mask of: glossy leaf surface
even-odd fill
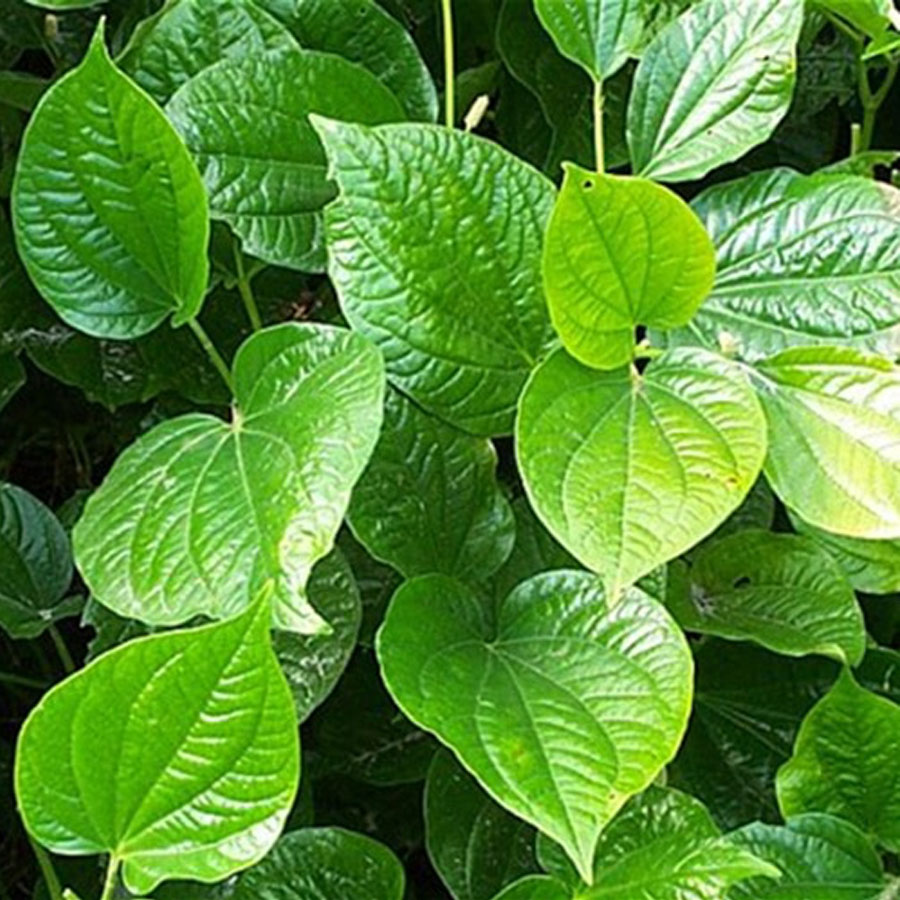
[[[106,654],[53,689],[33,711],[24,725],[17,751],[16,794],[28,832],[51,850],[69,855],[112,853],[121,861],[124,881],[133,893],[148,893],[163,880],[186,876],[216,881],[260,859],[271,848],[293,802],[299,771],[297,730],[291,697],[268,641],[270,606],[262,601],[228,622],[139,640]]]
[[[553,186],[539,173],[495,145],[470,135],[427,126],[390,126],[378,129],[316,120],[341,194],[326,212],[329,271],[350,324],[374,341],[384,353],[389,380],[428,410],[462,429],[479,434],[502,434],[511,431],[516,401],[531,368],[553,339],[540,282],[540,259],[544,227],[553,201]]]
[[[198,614],[221,618],[243,608],[269,580],[275,584],[275,626],[307,633],[322,629],[323,621],[307,601],[304,590],[312,565],[330,551],[353,486],[371,454],[381,425],[384,378],[378,351],[360,336],[327,325],[290,323],[259,332],[242,345],[234,361],[235,407],[230,425],[208,414],[192,413],[157,425],[121,455],[104,482],[89,501],[73,535],[77,564],[96,598],[119,614],[157,625],[179,624]]]
[[[698,179],[716,167],[732,161],[768,138],[788,110],[793,93],[796,63],[795,50],[803,18],[803,0],[757,0],[749,5],[745,0],[703,0],[666,27],[647,50],[637,70],[628,113],[628,137],[635,173],[664,182]]]
[[[208,270],[206,254],[209,232],[207,200],[196,166],[160,109],[113,65],[104,45],[102,26],[96,33],[84,61],[46,92],[30,120],[20,153],[12,199],[14,227],[20,255],[38,290],[68,324],[89,334],[109,338],[133,338],[153,330],[171,314],[176,325],[196,316],[206,291]]]
[[[405,714],[447,743],[497,802],[561,843],[583,877],[590,879],[595,845],[601,831],[630,795],[644,789],[674,754],[686,725],[692,693],[692,660],[683,636],[661,606],[638,590],[631,591],[611,610],[599,579],[587,573],[561,572],[543,574],[519,585],[499,607],[494,631],[479,598],[462,584],[444,576],[426,576],[407,582],[395,595],[376,644],[385,682]]]
[[[674,351],[665,354],[638,376],[626,368],[602,373],[586,368],[559,350],[536,370],[522,396],[517,427],[517,459],[531,504],[554,536],[587,567],[599,573],[613,594],[694,545],[724,520],[738,506],[756,480],[766,448],[764,419],[751,389],[733,363],[703,351]]]

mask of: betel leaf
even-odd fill
[[[887,360],[842,347],[798,347],[781,353],[758,364],[752,375],[769,425],[770,445],[765,467],[766,477],[781,500],[809,523],[835,533],[868,539],[900,537],[900,370]]]
[[[887,29],[892,23],[897,24],[897,12],[893,0],[814,0],[813,5],[822,10],[835,14],[862,32],[872,37],[877,37]]]
[[[82,63],[44,93],[25,132],[13,186],[12,209],[17,244],[25,266],[43,296],[69,325],[98,337],[131,338],[150,332],[171,314],[175,325],[188,321],[198,313],[207,287],[208,266],[206,254],[209,232],[206,194],[195,165],[161,110],[112,64],[106,49],[101,24]]]
[[[73,534],[77,565],[96,599],[122,615],[156,625],[176,625],[198,614],[218,618],[238,611],[269,581],[274,582],[274,619],[276,627],[308,633],[323,629],[323,621],[309,603],[303,590],[313,564],[329,552],[348,503],[350,492],[374,448],[382,418],[384,378],[380,354],[362,337],[329,325],[288,323],[257,332],[240,347],[233,364],[235,400],[231,424],[202,412],[183,415],[156,426],[120,455],[101,486],[89,500]]]
[[[669,350],[640,374],[627,368],[602,373],[585,367],[559,350],[536,369],[521,397],[516,446],[519,466],[531,504],[553,535],[583,564],[602,576],[612,596],[664,562],[684,552],[718,526],[742,501],[758,476],[766,450],[765,421],[753,392],[735,364],[702,350]]]
[[[900,191],[886,184],[854,175],[804,176],[786,169],[776,169],[710,188],[692,203],[716,244],[718,269],[714,289],[686,330],[670,335],[670,341],[718,346],[722,339],[736,343],[741,357],[750,362],[799,344],[845,344],[894,357],[900,353],[900,312],[893,298],[900,292],[900,247],[896,239],[896,224],[900,211]]]
[[[900,706],[859,686],[849,671],[845,670],[833,688],[808,713],[799,731],[792,758],[777,772],[777,792],[780,809],[786,818],[810,812],[828,813],[850,821],[877,839],[881,845],[895,852],[900,848],[900,758],[895,751],[900,738]]]
[[[515,536],[512,512],[496,480],[497,453],[489,440],[468,435],[427,414],[397,392],[391,391],[386,399],[384,427],[368,466],[354,489],[348,514],[350,527],[373,556],[391,565],[407,577],[439,572],[468,580],[483,580],[497,570],[510,553]]]
[[[240,58],[272,49],[297,47],[296,43],[285,27],[251,0],[168,0],[159,12],[139,24],[126,47],[117,59],[119,66],[127,73],[159,103],[165,103],[180,86],[202,70],[224,58]]]
[[[283,835],[265,860],[242,875],[232,895],[233,900],[348,900],[354,898],[369,900],[403,900],[405,876],[401,863],[387,847],[371,838],[339,828],[305,828]]]
[[[633,357],[636,325],[671,328],[688,323],[712,287],[715,270],[715,250],[702,224],[690,208],[674,192],[645,179],[601,175],[567,163],[563,184],[547,228],[542,264],[543,280],[552,322],[568,352],[586,365],[608,369],[628,363]]]
[[[900,591],[900,540],[869,540],[834,534],[810,525],[789,509],[790,520],[797,531],[821,545],[834,559],[855,590],[875,595],[892,593]]]
[[[313,112],[375,124],[405,117],[397,99],[365,69],[337,56],[311,51],[289,49],[265,51],[236,59],[227,59],[207,68],[185,83],[170,100],[165,110],[198,163],[209,195],[211,215],[228,223],[241,239],[244,251],[267,262],[302,270],[319,271],[325,266],[321,210],[334,195],[334,186],[326,176],[326,156],[307,116]]]
[[[536,13],[564,55],[581,65],[595,81],[601,82],[615,74],[640,47],[644,28],[644,0],[570,0],[564,4],[556,0],[534,0]]]
[[[814,542],[801,536],[750,530],[730,535],[700,550],[693,558],[689,582],[669,596],[667,605],[681,626],[688,630],[738,640],[752,640],[775,652],[796,656],[819,653],[856,666],[861,661],[866,649],[866,631],[862,613],[851,586],[833,559]]]
[[[882,898],[886,883],[882,862],[867,836],[851,823],[832,816],[812,813],[791,818],[785,826],[769,825],[757,822],[746,826],[731,834],[729,839],[777,868],[781,874],[779,879],[753,879],[733,887],[727,895],[728,900],[878,900]]]
[[[539,860],[544,868],[562,882],[570,885],[579,900],[721,900],[731,885],[756,876],[778,877],[778,870],[722,835],[706,808],[696,799],[676,790],[652,786],[642,794],[630,800],[601,835],[594,861],[594,876],[592,886],[583,885],[552,843],[541,838],[538,843]]]
[[[572,900],[570,891],[557,880],[551,877],[539,875],[531,875],[517,881],[507,887],[493,898],[493,900]]]
[[[76,613],[82,604],[81,598],[64,598],[72,580],[73,569],[68,537],[58,520],[46,506],[25,490],[7,483],[0,483],[0,626],[13,638],[34,638],[57,620]]]
[[[437,115],[437,94],[429,71],[408,31],[373,0],[257,0],[260,6],[285,23],[302,47],[338,55],[366,68],[399,100],[409,120],[434,121]]]
[[[796,47],[803,19],[803,0],[705,0],[689,9],[661,32],[647,50],[637,70],[628,111],[628,138],[635,173],[661,181],[681,181],[698,179],[717,166],[733,161],[769,137],[790,106],[795,81]]]
[[[290,809],[298,784],[299,750],[293,702],[268,641],[270,604],[261,600],[232,620],[196,629],[143,638],[107,653],[51,690],[31,713],[23,727],[18,744],[15,779],[18,804],[30,835],[53,851],[69,855],[92,855],[108,852],[120,863],[125,884],[133,893],[147,893],[164,880],[185,877],[216,881],[260,859],[270,849]]]
[[[540,284],[540,258],[544,229],[553,200],[553,185],[538,172],[494,144],[469,134],[423,125],[394,125],[377,129],[316,119],[340,192],[338,200],[325,210],[330,272],[348,321],[382,349],[390,381],[429,411],[469,432],[491,435],[511,432],[517,398],[529,373],[553,337]]]
[[[429,770],[424,799],[427,850],[431,862],[455,900],[491,900],[497,892],[520,877],[536,870],[533,829],[498,806],[445,749],[436,754]]]
[[[562,571],[541,574],[517,586],[498,607],[495,630],[483,602],[464,585],[443,575],[425,576],[406,582],[395,594],[376,644],[385,682],[404,713],[445,742],[497,802],[561,843],[584,879],[590,882],[595,845],[601,832],[628,797],[644,789],[673,756],[686,727],[692,692],[692,660],[684,637],[661,605],[636,589],[628,591],[618,605],[611,608],[599,579],[589,573]]]

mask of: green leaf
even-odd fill
[[[549,842],[539,841],[539,858],[544,868],[561,881],[571,884],[579,900],[601,900],[613,897],[623,900],[720,900],[731,885],[756,876],[778,877],[778,870],[722,835],[703,804],[686,794],[670,789],[650,787],[647,791],[632,799],[603,832],[594,861],[594,879],[590,887],[580,884]]]
[[[777,773],[777,790],[779,805],[785,818],[809,812],[828,813],[850,821],[877,839],[880,844],[895,853],[900,847],[900,759],[896,752],[900,736],[900,706],[859,686],[846,669],[832,690],[814,706],[804,720],[799,732],[792,757]]]
[[[494,900],[571,900],[571,895],[564,885],[550,877],[534,875],[526,877],[512,884],[495,896]]]
[[[51,690],[28,717],[18,742],[15,783],[19,806],[28,832],[52,851],[69,855],[111,854],[121,863],[124,883],[133,893],[148,893],[163,880],[190,877],[208,881],[219,880],[259,860],[270,849],[290,809],[298,785],[299,751],[293,703],[268,641],[270,604],[259,601],[235,619],[206,627],[140,639],[104,655]]]
[[[438,108],[437,95],[432,78],[411,35],[390,15],[372,0],[257,0],[258,4],[285,23],[302,47],[338,55],[367,69],[399,100],[405,112],[404,118],[434,122]]]
[[[562,4],[557,0],[534,0],[537,15],[564,55],[582,66],[595,81],[601,82],[615,74],[640,47],[644,26],[642,0],[570,0]]]
[[[544,286],[553,324],[567,350],[585,365],[608,369],[630,362],[634,351],[634,330],[639,324],[669,329],[688,322],[712,288],[715,271],[715,250],[699,219],[676,194],[648,180],[601,175],[567,163],[564,181],[548,225],[542,264]]]
[[[233,900],[348,900],[354,898],[369,900],[403,900],[405,877],[401,863],[387,847],[373,839],[339,828],[306,828],[284,835],[265,860],[241,876],[233,895]]]
[[[57,519],[47,507],[25,490],[7,483],[0,483],[0,625],[12,638],[34,638],[59,619],[76,614],[82,605],[81,597],[64,598],[72,580],[73,569],[68,537]]]
[[[718,270],[714,289],[686,330],[671,336],[673,341],[718,346],[723,340],[737,343],[742,358],[753,361],[799,344],[844,344],[894,357],[900,353],[900,312],[892,298],[900,291],[900,248],[896,240],[896,224],[900,211],[900,192],[887,184],[851,175],[805,176],[781,168],[708,189],[693,204],[716,244]]]
[[[628,113],[628,138],[635,173],[661,181],[697,180],[716,167],[736,159],[770,137],[790,105],[795,81],[796,47],[803,18],[803,0],[757,0],[749,5],[743,0],[704,0],[683,14],[660,33],[647,50],[637,70]]]
[[[286,28],[257,4],[248,0],[169,0],[157,13],[140,23],[117,61],[121,68],[127,73],[159,103],[164,104],[179,87],[199,72],[225,58],[241,59],[270,49],[297,48],[296,43]]]
[[[540,575],[519,585],[498,608],[496,630],[490,628],[484,605],[467,587],[443,575],[424,576],[405,583],[395,595],[376,644],[385,683],[407,716],[445,741],[497,802],[562,844],[584,878],[589,881],[597,837],[628,797],[644,789],[674,755],[686,727],[692,692],[692,661],[684,637],[662,607],[638,590],[629,590],[619,604],[611,609],[598,578],[588,573],[564,571]]]
[[[492,574],[509,555],[515,536],[512,512],[496,481],[497,454],[489,440],[469,436],[428,415],[400,394],[391,391],[386,400],[384,426],[369,465],[354,489],[349,511],[349,522],[356,536],[373,556],[393,566],[407,577],[440,572],[467,580],[483,580]]]
[[[749,530],[726,537],[701,550],[693,558],[689,584],[669,597],[668,607],[684,629],[736,640],[752,640],[775,652],[796,656],[819,653],[856,666],[862,659],[866,646],[865,623],[853,590],[834,560],[814,542],[801,536]]]
[[[897,25],[897,13],[893,0],[815,0],[813,5],[822,10],[835,14],[863,33],[871,37],[876,37],[892,24]]]
[[[770,445],[765,467],[766,477],[782,501],[809,523],[835,533],[868,539],[900,537],[900,370],[887,360],[841,347],[800,347],[783,352],[759,364],[753,375],[769,426]]]
[[[727,894],[728,900],[880,900],[886,885],[881,859],[866,836],[852,824],[835,817],[819,814],[807,814],[790,819],[785,826],[774,826],[756,822],[730,834],[730,840],[778,868],[782,874],[779,881],[755,879],[736,886]]]
[[[529,372],[553,339],[541,286],[539,267],[543,233],[553,200],[553,186],[539,173],[493,144],[469,134],[423,125],[390,126],[377,129],[316,119],[341,195],[325,212],[330,272],[348,321],[381,347],[391,382],[430,412],[463,429],[478,434],[505,434],[512,429],[516,401]]]
[[[900,591],[900,540],[869,540],[833,534],[808,524],[800,517],[789,510],[790,520],[797,531],[817,542],[832,556],[855,590],[870,594],[888,594]]]
[[[429,770],[425,793],[424,805],[426,828],[426,844],[430,860],[455,900],[491,900],[497,892],[513,881],[535,870],[533,829],[497,805],[445,749],[436,754]]]
[[[26,372],[17,356],[11,353],[0,354],[0,411],[4,408],[18,391],[26,383]]]
[[[757,478],[766,449],[765,422],[752,390],[735,364],[702,350],[678,350],[666,352],[640,375],[626,368],[604,373],[586,368],[560,350],[536,369],[521,397],[517,428],[517,459],[531,504],[553,535],[586,566],[602,576],[612,597],[664,562],[684,552],[716,528],[740,504]]]
[[[104,45],[101,25],[82,63],[43,94],[25,133],[13,187],[12,208],[17,243],[25,266],[42,295],[68,324],[93,336],[129,339],[148,333],[173,313],[173,324],[182,324],[197,315],[207,287],[208,266],[206,252],[209,235],[207,202],[201,179],[187,151],[159,108],[114,67]]]
[[[260,331],[243,344],[234,360],[235,405],[231,424],[207,414],[191,413],[157,425],[121,454],[99,489],[92,495],[73,533],[76,561],[95,598],[116,612],[155,625],[177,625],[198,614],[223,618],[244,607],[268,581],[275,584],[275,627],[312,634],[325,626],[303,592],[312,565],[330,551],[354,485],[375,446],[382,417],[384,378],[379,353],[362,337],[327,325],[290,323]]]
[[[325,265],[321,211],[336,192],[327,177],[325,153],[307,117],[314,112],[375,124],[404,118],[399,102],[375,77],[361,67],[331,54],[287,49],[257,53],[238,59],[226,59],[200,72],[175,93],[165,110],[198,163],[209,195],[211,216],[227,222],[241,239],[244,252],[264,261],[304,271],[320,271]]]

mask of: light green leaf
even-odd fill
[[[133,893],[148,893],[163,880],[191,877],[208,881],[219,880],[259,860],[269,850],[285,820],[296,793],[299,771],[299,748],[292,700],[268,641],[270,604],[259,601],[235,619],[219,624],[140,639],[104,655],[51,690],[27,718],[18,743],[15,780],[18,803],[28,832],[52,851],[69,855],[93,855],[109,852],[121,863],[124,883]]]
[[[693,546],[725,520],[749,492],[761,468],[766,446],[765,422],[752,390],[734,363],[702,350],[676,350],[665,353],[640,375],[628,369],[600,372],[584,367],[560,350],[548,358],[533,374],[521,398],[516,447],[519,466],[531,504],[553,535],[587,567],[600,574],[612,595]]]
[[[892,24],[896,27],[898,23],[898,15],[893,0],[814,0],[813,5],[825,11],[835,14],[863,33],[871,37],[876,37]]]
[[[68,536],[54,515],[46,506],[25,490],[10,484],[0,483],[0,625],[12,638],[34,638],[59,619],[76,614],[84,601],[78,597],[63,598],[72,580],[73,568]]]
[[[265,860],[240,877],[232,900],[380,900],[403,900],[405,876],[401,863],[387,847],[371,838],[339,828],[306,828],[283,835]]]
[[[884,183],[852,175],[805,176],[779,168],[708,189],[693,204],[716,244],[718,270],[714,289],[686,330],[672,335],[669,341],[718,346],[723,341],[736,343],[741,357],[751,362],[798,344],[845,344],[891,356],[900,355],[900,312],[894,298],[900,291],[900,244],[896,239],[896,225],[900,212],[900,191]]]
[[[679,197],[668,189],[645,179],[601,175],[567,163],[564,181],[548,225],[542,264],[544,286],[553,324],[568,352],[586,365],[607,369],[630,363],[634,350],[634,330],[639,324],[669,329],[688,322],[712,288],[715,271],[715,250],[699,219]]]
[[[896,751],[900,738],[900,706],[859,686],[846,669],[834,687],[807,715],[799,731],[792,758],[779,770],[776,782],[779,806],[785,818],[809,812],[827,813],[848,820],[875,837],[881,845],[894,852],[900,849],[900,758]]]
[[[796,47],[803,18],[803,0],[707,0],[692,7],[662,31],[647,50],[637,70],[628,113],[628,138],[635,173],[661,181],[697,180],[716,167],[736,159],[769,137],[790,106],[795,81]]]
[[[806,523],[800,516],[788,510],[791,522],[797,531],[820,544],[834,559],[855,590],[870,594],[888,594],[900,591],[900,540],[869,540],[833,534]]]
[[[731,885],[756,876],[778,877],[778,869],[756,857],[749,851],[723,837],[702,803],[686,794],[670,789],[652,787],[631,800],[603,832],[594,861],[594,879],[590,887],[581,884],[550,842],[539,841],[539,857],[544,868],[561,881],[570,884],[579,900],[602,900],[615,897],[619,900],[720,900]]]
[[[356,536],[376,558],[390,564],[407,577],[440,572],[467,580],[482,580],[490,576],[509,555],[515,536],[513,514],[496,480],[497,453],[489,440],[466,435],[424,412],[400,394],[390,391],[385,404],[385,419],[380,438],[368,466],[355,487],[347,516]]]
[[[674,755],[686,727],[692,692],[692,660],[685,639],[663,608],[639,590],[629,590],[619,604],[611,609],[599,579],[588,573],[563,571],[542,574],[519,585],[498,608],[496,629],[491,627],[485,606],[467,587],[445,576],[424,576],[405,583],[395,595],[376,644],[384,681],[404,713],[445,742],[497,802],[562,844],[584,878],[590,881],[595,844],[601,832],[628,797],[644,789]]]
[[[900,370],[887,360],[842,347],[799,347],[779,354],[757,365],[753,378],[769,424],[770,446],[765,468],[767,478],[780,499],[809,523],[835,533],[868,539],[900,537]]]
[[[534,0],[537,15],[564,55],[582,66],[595,81],[603,81],[615,74],[640,47],[644,28],[642,0],[568,0],[562,3],[557,0]]]
[[[208,266],[206,252],[209,234],[207,200],[199,174],[187,151],[159,108],[114,67],[104,46],[102,25],[98,30],[82,63],[43,94],[25,133],[13,187],[12,206],[16,239],[24,264],[42,295],[65,321],[77,329],[99,337],[132,338],[147,333],[172,314],[177,326],[198,313],[207,287]]]
[[[430,860],[455,900],[491,900],[498,891],[513,881],[535,870],[533,829],[498,806],[456,761],[451,753],[443,749],[436,754],[429,770],[424,799],[427,850]]]
[[[325,265],[321,211],[336,191],[326,176],[325,154],[307,116],[314,112],[375,124],[404,118],[399,102],[377,79],[361,67],[331,54],[288,49],[263,52],[236,59],[226,59],[200,72],[176,92],[165,109],[198,163],[208,191],[212,217],[226,221],[240,237],[244,251],[267,262],[307,271],[320,271]]]
[[[886,884],[882,862],[866,835],[849,822],[828,815],[808,814],[791,818],[784,827],[755,822],[730,835],[730,840],[778,868],[782,874],[780,880],[754,879],[734,887],[727,895],[728,900],[881,900]]]
[[[275,627],[311,634],[323,628],[323,621],[307,601],[304,588],[313,564],[330,551],[354,485],[374,448],[382,418],[384,375],[379,353],[362,337],[327,325],[290,323],[260,331],[243,344],[234,360],[235,405],[231,424],[203,413],[186,414],[155,427],[120,455],[103,484],[89,500],[73,534],[77,565],[96,599],[122,615],[156,625],[179,625],[197,614],[223,618],[244,607],[268,581],[275,584]]]
[[[865,623],[853,590],[834,560],[814,542],[801,536],[750,530],[731,535],[703,549],[694,556],[688,584],[668,597],[667,606],[684,629],[736,640],[752,640],[773,651],[794,656],[819,653],[856,666],[861,661],[866,649]]]
[[[426,125],[390,126],[377,129],[316,119],[341,195],[326,211],[329,271],[350,324],[375,341],[384,354],[389,380],[428,410],[464,430],[486,435],[510,433],[517,399],[530,370],[553,339],[540,282],[540,257],[544,230],[553,200],[553,186],[543,176],[494,144],[469,134]]]
[[[571,895],[564,885],[552,877],[535,875],[526,877],[512,884],[495,896],[494,900],[571,900]]]
[[[285,27],[251,0],[169,0],[157,13],[139,24],[117,61],[121,68],[127,73],[159,103],[165,103],[180,86],[202,70],[225,58],[241,59],[270,49],[296,48],[297,44]]]
[[[260,6],[285,23],[302,47],[338,55],[367,69],[399,100],[406,114],[403,118],[433,122],[437,116],[437,94],[429,71],[412,37],[404,27],[372,0],[257,0]]]

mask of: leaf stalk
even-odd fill
[[[230,370],[221,355],[216,348],[206,332],[196,319],[190,319],[187,323],[206,353],[212,363],[222,378],[231,393],[233,393],[233,385]]]
[[[441,0],[442,8],[443,37],[444,49],[445,101],[445,124],[450,128],[455,127],[455,57],[452,0]]]

